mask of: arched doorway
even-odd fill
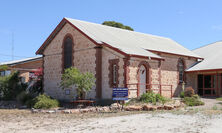
[[[139,95],[143,95],[141,94],[146,93],[147,81],[147,70],[145,66],[143,65],[141,65],[139,69],[139,91],[140,89]]]
[[[150,79],[149,74],[149,69],[150,67],[148,62],[146,61],[141,61],[138,66],[137,76],[138,82],[138,87],[137,96],[141,96],[144,92],[145,94],[148,88],[149,90],[150,85],[149,87],[149,77]]]

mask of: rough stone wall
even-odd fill
[[[70,100],[76,97],[76,93],[74,88],[67,88],[67,90],[70,90],[70,94],[66,95],[64,90],[59,87],[60,86],[61,76],[63,71],[62,68],[62,50],[63,41],[64,37],[68,34],[71,34],[73,38],[74,48],[73,46],[74,56],[74,67],[77,67],[82,72],[90,72],[94,74],[96,73],[95,70],[95,56],[96,50],[94,49],[95,45],[89,40],[75,29],[69,24],[65,24],[63,28],[61,30],[46,48],[43,53],[44,57],[44,89],[47,94],[55,98],[62,100]],[[95,86],[87,96],[87,98],[95,98],[96,93],[95,92]]]
[[[186,68],[188,68],[193,65],[196,61],[196,59],[192,58],[185,57],[167,54],[160,54],[160,56],[164,59],[166,60],[162,61],[160,66],[159,61],[155,60],[148,60],[135,58],[131,58],[130,61],[130,67],[129,65],[130,73],[130,77],[129,84],[133,84],[135,85],[131,85],[127,86],[131,89],[130,93],[130,97],[136,97],[137,95],[137,87],[135,84],[138,83],[137,75],[138,71],[138,66],[141,61],[146,61],[148,62],[150,66],[149,73],[150,78],[149,81],[150,86],[148,87],[158,93],[160,88],[160,84],[162,85],[161,88],[161,92],[163,96],[170,97],[171,95],[171,84],[172,86],[172,95],[174,96],[178,96],[182,89],[182,85],[179,82],[178,63],[179,58],[180,58],[184,59]],[[185,80],[186,79],[188,84],[192,84],[191,80],[195,80],[194,77],[190,76],[186,76]]]
[[[186,87],[190,87],[190,86],[195,90],[196,94],[198,90],[197,89],[197,73],[187,73],[186,75],[186,79],[187,83],[186,81]]]
[[[162,57],[166,60],[162,62],[161,69],[161,84],[168,85],[172,85],[173,92],[173,96],[178,96],[182,89],[182,85],[179,82],[178,62],[178,59],[181,58],[185,61],[185,65],[187,69],[188,68],[193,65],[196,61],[196,59],[192,58],[185,57],[173,55],[165,54],[161,54],[161,58]],[[184,78],[186,79],[190,78],[188,77]],[[164,86],[167,88],[170,88],[166,86]]]
[[[64,90],[59,87],[61,79],[62,71],[62,46],[65,35],[69,33],[73,36],[74,46],[74,66],[81,70],[79,71],[86,72],[90,72],[94,74],[97,72],[95,71],[96,65],[96,56],[95,58],[96,50],[94,49],[95,45],[94,44],[70,25],[66,23],[65,25],[48,46],[43,52],[44,56],[44,89],[46,93],[55,98],[63,100],[69,100],[74,98],[76,93],[73,88],[66,88],[70,90],[70,95],[66,95]],[[138,70],[138,66],[141,61],[147,61],[150,66],[149,72],[150,77],[149,82],[151,84],[158,84],[173,85],[173,92],[174,96],[177,96],[181,90],[181,86],[178,81],[178,71],[177,64],[179,58],[184,58],[187,68],[197,61],[192,58],[182,57],[173,55],[165,54],[159,54],[166,60],[162,62],[161,68],[158,60],[154,60],[134,58],[130,58],[129,73],[129,84],[134,83],[138,83],[137,74]],[[108,48],[104,47],[102,50],[102,98],[107,99],[111,98],[112,94],[112,89],[109,85],[109,59],[119,59],[119,79],[118,77],[119,83],[118,87],[124,87],[124,62],[123,60],[124,56]],[[87,96],[87,98],[95,98],[96,92],[94,87],[91,92]],[[130,91],[130,97],[136,97],[136,91]],[[154,89],[158,89],[161,87],[158,85],[152,85],[151,88]],[[134,89],[137,87],[130,84],[129,89]],[[170,95],[168,93],[163,95]]]
[[[119,72],[119,79],[118,77],[119,82],[118,87],[124,87],[124,82],[123,84],[124,78],[123,74],[124,72],[124,66],[123,57],[124,59],[123,55],[120,54],[108,48],[104,47],[102,50],[102,98],[105,99],[111,99],[112,97],[112,89],[109,84],[109,60],[112,59],[119,59],[119,69],[118,74]]]
[[[128,85],[128,87],[130,90],[129,96],[130,98],[135,97],[137,97],[137,85],[135,84],[139,83],[138,78],[138,72],[139,66],[138,68],[139,64],[143,61],[147,61],[148,62],[150,67],[149,70],[149,77],[150,75],[149,80],[150,84],[160,84],[159,79],[159,61],[155,60],[143,59],[136,58],[132,58],[130,59],[129,72],[129,82],[127,82],[131,85]],[[151,86],[152,89],[156,89],[159,87],[156,85]]]

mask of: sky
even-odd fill
[[[170,38],[187,48],[191,50],[214,42],[222,40],[222,7],[221,9],[222,1],[220,0],[34,0],[0,0],[0,62],[13,60],[29,57],[34,57],[37,50],[42,44],[61,20],[66,17],[97,23],[101,23],[105,21],[116,21],[132,27],[136,31]],[[12,44],[14,44],[14,50],[12,50]],[[12,53],[14,54],[14,58],[11,57]]]

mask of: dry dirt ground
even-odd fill
[[[133,133],[137,132],[160,133],[222,133],[222,110],[221,112],[222,106],[215,101],[211,101],[211,105],[207,103],[205,109],[204,107],[198,108],[187,108],[179,110],[168,111],[152,112],[128,112],[108,113],[104,113],[72,114],[33,114],[28,110],[0,110],[0,132],[3,133],[58,133],[95,133]]]

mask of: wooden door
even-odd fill
[[[146,89],[147,83],[146,84],[147,79],[146,81],[147,74],[146,76],[147,72],[147,71],[144,65],[142,65],[139,69],[139,81],[140,95],[143,95],[141,94],[146,93]]]

